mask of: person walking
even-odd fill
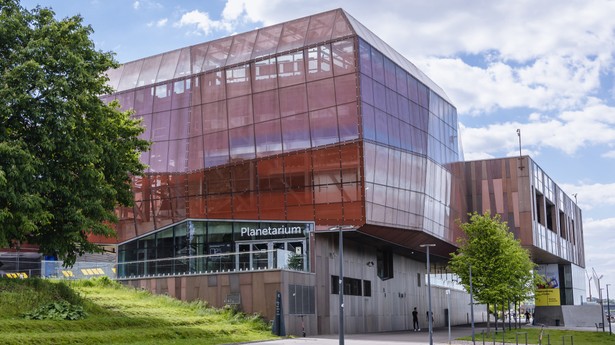
[[[420,331],[418,317],[418,312],[416,307],[415,306],[412,312],[413,322],[413,329],[416,333],[416,331]]]

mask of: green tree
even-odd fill
[[[93,28],[83,25],[80,15],[56,21],[52,9],[37,8],[32,10],[24,9],[17,0],[0,0],[0,247],[13,246],[23,243],[38,244],[41,253],[58,256],[70,266],[78,255],[101,250],[87,240],[90,233],[109,237],[115,235],[112,223],[118,221],[113,211],[117,205],[130,205],[132,201],[130,182],[131,176],[142,174],[144,167],[139,161],[139,154],[148,148],[148,143],[138,137],[144,131],[139,122],[131,119],[128,112],[121,112],[116,101],[106,105],[99,97],[114,91],[108,86],[105,71],[116,66],[112,53],[96,51],[90,37]]]
[[[532,295],[535,288],[533,271],[536,265],[531,261],[529,254],[509,230],[506,222],[502,222],[499,215],[492,216],[487,212],[482,215],[475,213],[471,214],[469,222],[459,225],[466,236],[458,239],[458,249],[455,253],[451,253],[449,268],[461,279],[461,283],[469,292],[469,271],[470,265],[472,272],[472,286],[475,299],[481,303],[500,306],[507,305],[511,302],[521,301]]]

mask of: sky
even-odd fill
[[[612,283],[615,297],[615,19],[615,0],[551,0],[531,1],[449,0],[435,1],[413,0],[346,1],[336,0],[184,0],[21,0],[22,6],[30,9],[38,5],[53,8],[59,18],[80,14],[85,24],[93,27],[92,39],[99,50],[116,52],[116,60],[122,63],[309,15],[341,7],[417,66],[442,88],[457,108],[465,160],[519,155],[519,128],[522,153],[529,156],[570,196],[575,195],[583,214],[583,219],[587,273],[591,276],[593,270],[601,277],[601,287]],[[591,282],[592,296],[598,295],[594,278]]]

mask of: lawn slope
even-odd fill
[[[0,278],[0,331],[2,344],[169,344],[224,344],[262,340],[275,338],[266,324],[256,315],[247,316],[229,309],[211,309],[201,302],[185,303],[167,296],[156,296],[149,293],[122,286],[108,279],[86,280],[69,282],[34,279],[19,280]],[[23,318],[23,313],[35,311],[39,306],[61,301],[66,301],[75,306],[81,306],[87,315],[84,319],[71,321],[37,320],[28,320]]]

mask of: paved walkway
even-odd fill
[[[345,335],[344,340],[345,344],[352,345],[383,345],[388,344],[390,345],[403,343],[406,344],[429,344],[429,335],[427,329],[421,329],[420,332],[405,331],[401,332],[368,333],[362,334],[349,334]],[[254,343],[252,344],[271,345],[332,345],[339,344],[339,336],[337,334],[302,338],[285,339]],[[460,337],[471,335],[471,327],[451,327],[451,344],[467,344],[467,342],[453,340]],[[448,328],[435,328],[433,336],[433,344],[448,344]],[[477,338],[483,328],[476,327],[475,332]]]
[[[357,334],[347,334],[344,338],[344,343],[348,345],[397,345],[402,344],[419,345],[429,344],[429,337],[428,333],[425,329],[421,329],[421,332],[414,332],[410,331]],[[339,344],[339,335],[325,335],[320,336],[300,338],[286,339],[252,343],[250,344],[269,345],[334,345]],[[472,344],[472,342],[456,340],[458,338],[471,335],[471,327],[467,326],[455,326],[451,328],[451,344]],[[434,328],[433,341],[434,344],[449,344],[448,328]],[[486,327],[475,327],[475,334],[476,344],[482,344],[481,331],[486,330]],[[595,327],[582,327],[569,329],[584,331],[595,331]],[[511,332],[517,332],[522,330],[512,328]],[[521,327],[533,327],[524,325]],[[564,329],[564,327],[558,327],[558,329]]]

